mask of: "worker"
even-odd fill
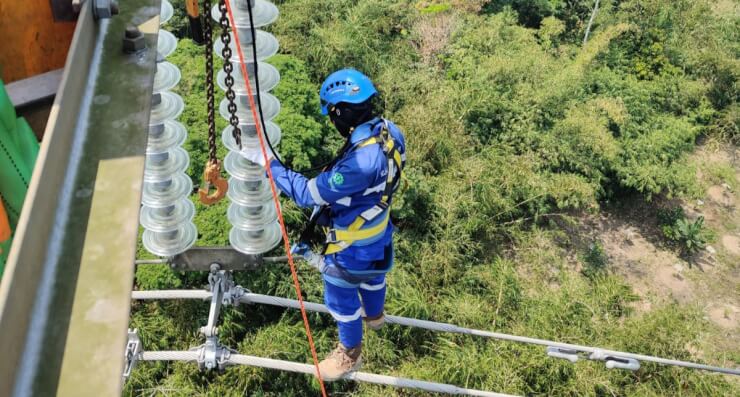
[[[279,160],[271,159],[270,166],[277,187],[301,207],[314,208],[312,220],[325,227],[328,239],[321,255],[312,252],[307,244],[302,242],[294,246],[292,251],[301,256],[322,272],[324,283],[324,302],[338,324],[339,344],[319,365],[322,378],[329,381],[338,379],[362,366],[361,351],[363,332],[363,320],[369,328],[377,330],[385,323],[384,308],[386,289],[385,275],[393,267],[393,226],[390,220],[390,208],[392,195],[399,183],[401,172],[405,162],[405,144],[403,135],[396,125],[376,115],[372,102],[378,93],[368,77],[355,69],[343,69],[330,75],[321,86],[320,94],[322,115],[328,115],[331,122],[346,141],[335,161],[316,177],[310,179],[285,167]],[[263,155],[244,154],[254,162],[264,165]]]

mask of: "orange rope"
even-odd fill
[[[258,116],[247,69],[238,34],[234,28],[235,24],[232,10],[230,0],[225,0],[232,29],[232,35],[237,47],[237,51],[239,56],[241,69],[245,81],[250,107],[256,127],[262,153],[266,162],[266,168],[275,205],[280,225],[286,252],[292,275],[293,282],[299,303],[302,316],[316,371],[317,377],[319,381],[323,397],[327,397],[327,393],[325,387],[319,368],[319,363],[302,296],[301,289],[296,269],[291,251],[291,247],[282,212],[279,203],[278,194],[269,163],[269,158],[267,153],[266,146],[262,132],[261,120]],[[256,58],[253,62],[257,62]]]

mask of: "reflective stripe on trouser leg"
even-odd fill
[[[330,313],[337,322],[338,326],[339,340],[346,348],[352,348],[360,344],[363,336],[362,315],[362,309],[357,288],[344,288],[336,286],[324,280],[324,301]]]
[[[385,275],[381,275],[371,280],[361,284],[359,290],[362,300],[362,304],[367,317],[375,317],[379,315],[383,312],[386,293],[386,288]]]

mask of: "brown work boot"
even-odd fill
[[[348,373],[359,369],[362,363],[361,352],[361,344],[356,347],[351,349],[346,349],[340,342],[338,347],[333,350],[324,360],[319,363],[319,368],[322,379],[328,381],[333,381],[341,378]]]
[[[385,316],[383,312],[382,311],[379,315],[370,317],[364,317],[363,319],[367,326],[371,329],[376,331],[382,328],[385,323]]]

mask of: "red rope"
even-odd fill
[[[238,34],[234,28],[235,24],[232,10],[230,0],[224,0],[228,11],[233,38],[236,44],[239,57],[241,70],[245,81],[250,107],[257,131],[257,135],[260,143],[262,153],[266,162],[266,168],[282,234],[285,248],[292,275],[293,282],[299,303],[304,325],[321,390],[323,397],[327,397],[327,393],[325,387],[319,368],[319,362],[305,308],[300,285],[288,235],[278,198],[278,194],[269,163],[269,159],[263,135],[261,123],[257,113],[256,106],[247,69]],[[253,60],[257,63],[257,58]],[[252,40],[256,40],[255,36]]]

